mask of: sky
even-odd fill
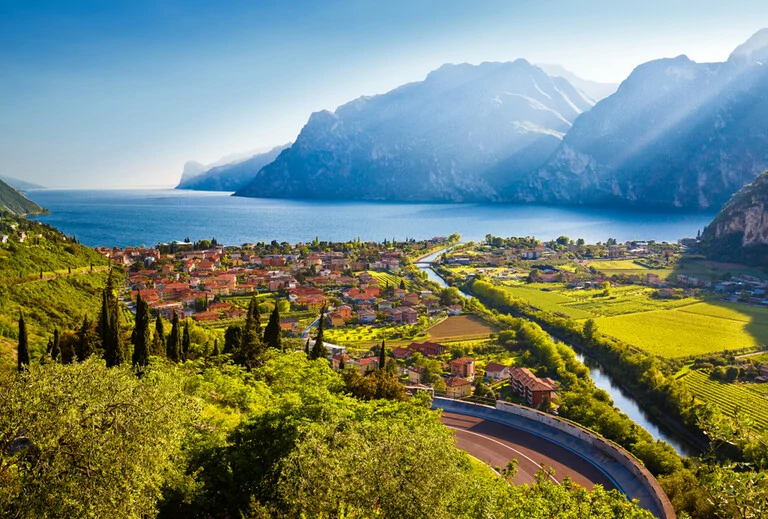
[[[185,161],[213,162],[228,154],[266,148],[294,140],[312,112],[336,107],[359,96],[383,93],[407,82],[420,80],[444,63],[503,61],[525,58],[533,63],[557,63],[586,79],[620,83],[639,63],[684,54],[697,61],[724,61],[735,47],[768,24],[768,3],[764,0],[477,0],[270,0],[82,0],[68,1],[0,0],[0,174],[56,188],[168,187],[177,184]]]

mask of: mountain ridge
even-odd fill
[[[46,210],[30,200],[20,192],[5,182],[0,179],[0,212],[6,212],[21,216],[33,216],[47,214]]]

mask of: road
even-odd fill
[[[534,476],[542,464],[555,470],[553,480],[560,482],[566,476],[570,476],[573,481],[590,490],[597,483],[608,489],[617,488],[606,476],[591,463],[570,451],[556,444],[527,432],[499,423],[455,413],[443,412],[442,423],[456,431],[458,447],[493,467],[505,467],[507,463],[513,459],[518,459],[518,472],[514,482],[519,485],[534,482]]]

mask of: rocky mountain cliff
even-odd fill
[[[553,78],[523,59],[516,62],[446,65],[429,74],[424,81],[408,84],[382,95],[359,98],[335,110],[313,113],[295,143],[262,169],[250,184],[235,194],[240,196],[429,201],[449,201],[502,200],[499,187],[538,166],[553,152],[578,115],[592,108],[592,101],[563,78]]]
[[[654,206],[695,210],[721,206],[735,192],[768,167],[768,30],[762,30],[734,51],[726,63],[696,63],[684,56],[653,61],[637,67],[613,95],[600,102],[590,111],[579,117],[554,154],[522,183],[511,181],[508,192],[512,200],[556,203],[633,205],[640,207]]]
[[[24,216],[45,214],[47,211],[27,198],[17,190],[0,179],[0,212],[9,212],[17,215]]]
[[[561,77],[567,80],[574,86],[589,96],[589,97],[597,102],[615,93],[619,86],[619,83],[605,83],[588,80],[580,77],[560,65],[554,64],[537,64],[544,72],[553,77]]]
[[[722,261],[734,261],[761,266],[768,267],[768,170],[757,177],[754,182],[744,187],[732,197],[702,234],[702,246],[710,258]]]
[[[272,162],[285,149],[291,145],[286,144],[274,148],[266,152],[254,155],[244,160],[238,159],[233,162],[213,167],[207,167],[195,162],[188,162],[185,166],[181,181],[176,189],[182,189],[212,191],[236,191],[246,186],[264,166]]]

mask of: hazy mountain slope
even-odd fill
[[[710,225],[706,227],[702,235],[702,246],[709,257],[721,261],[733,261],[768,267],[768,170],[756,178],[754,182],[741,189],[721,210]]]
[[[16,178],[0,175],[0,180],[1,180],[17,190],[21,191],[33,189],[44,189],[43,186],[22,180]]]
[[[499,199],[498,187],[513,177],[522,176],[552,153],[577,116],[592,107],[592,101],[562,78],[552,78],[522,59],[517,62],[447,65],[429,74],[424,81],[408,84],[382,95],[359,98],[338,108],[335,112],[323,111],[312,115],[294,144],[261,170],[251,184],[236,193],[241,196],[465,201]],[[513,166],[502,171],[498,167],[503,161]]]
[[[552,157],[523,184],[515,184],[510,190],[511,198],[517,200],[583,204],[611,204],[701,209],[720,206],[736,191],[768,167],[768,58],[768,32],[762,31],[741,46],[726,63],[698,64],[684,56],[653,61],[637,67],[617,91],[578,119]]]
[[[46,210],[34,203],[18,191],[0,179],[0,212],[9,212],[18,215],[37,215],[46,213]]]
[[[599,101],[615,93],[619,86],[619,83],[602,83],[581,78],[572,72],[557,64],[537,64],[544,72],[553,77],[561,77],[567,80],[571,84],[586,94],[595,101]]]
[[[203,190],[210,191],[236,191],[247,185],[263,167],[272,162],[285,149],[291,145],[286,144],[274,148],[267,152],[255,155],[247,159],[211,168],[186,179],[183,178],[177,189]]]

